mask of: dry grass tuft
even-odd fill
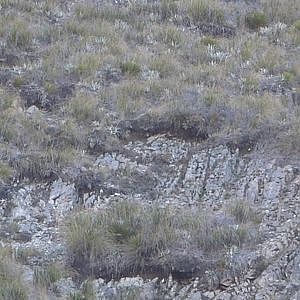
[[[64,230],[72,266],[78,269],[82,274],[100,276],[107,278],[116,278],[128,275],[145,274],[145,275],[158,272],[161,276],[166,275],[176,270],[178,261],[174,261],[174,253],[195,251],[199,253],[198,262],[201,269],[202,253],[207,253],[205,258],[209,260],[209,254],[212,250],[215,257],[221,258],[221,254],[232,246],[240,247],[249,239],[249,227],[253,219],[253,209],[245,205],[234,206],[231,212],[242,225],[231,225],[224,223],[220,223],[212,216],[205,217],[199,212],[193,212],[188,209],[177,211],[169,209],[163,209],[156,206],[150,207],[144,207],[138,204],[129,202],[121,202],[98,213],[81,212],[70,218],[67,222]]]

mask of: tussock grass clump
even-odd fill
[[[12,173],[12,169],[8,164],[0,162],[0,181],[1,179],[3,180],[7,180],[10,176],[11,178]]]
[[[109,277],[116,277],[127,274],[142,272],[146,266],[147,261],[163,252],[166,248],[174,239],[175,235],[172,231],[173,221],[168,211],[159,211],[155,209],[147,210],[148,214],[144,212],[142,207],[130,203],[124,202],[117,205],[101,213],[93,214],[80,213],[70,220],[66,228],[66,236],[68,245],[74,260],[73,264],[85,273],[100,273]]]
[[[260,96],[245,95],[245,96],[235,100],[230,104],[234,107],[235,113],[235,123],[239,123],[252,129],[262,128],[269,124],[279,124],[280,120],[285,118],[286,113],[286,109],[280,97],[274,97],[270,94],[267,93]]]
[[[43,268],[36,268],[34,271],[34,281],[35,285],[48,288],[54,283],[62,278],[64,274],[64,272],[62,268],[55,264],[51,264]]]
[[[224,13],[222,9],[219,7],[215,1],[197,0],[192,0],[188,2],[187,6],[188,14],[192,21],[196,24],[198,24],[204,22],[212,23],[217,24],[223,24],[225,21]]]
[[[40,255],[41,255],[37,249],[33,248],[18,248],[16,252],[15,257],[17,261],[18,262],[22,264],[28,264],[31,258],[36,257]]]
[[[86,280],[83,284],[82,286],[82,290],[80,292],[72,293],[68,298],[68,300],[92,300],[96,299],[94,288],[92,283],[90,280]]]
[[[268,23],[268,19],[266,15],[262,12],[251,12],[246,16],[245,20],[247,27],[253,30],[256,30],[260,28],[261,27],[265,27]]]
[[[263,0],[262,2],[264,11],[269,18],[272,22],[282,22],[288,24],[293,24],[293,22],[297,20],[300,16],[300,2],[297,0]]]
[[[170,18],[175,16],[178,12],[178,5],[176,1],[174,0],[162,0],[160,3],[159,9],[159,13],[162,19],[162,20],[166,20]]]
[[[150,64],[150,69],[159,72],[160,77],[162,78],[166,78],[170,76],[176,72],[178,72],[178,64],[172,55],[163,53],[151,59]]]
[[[100,107],[100,102],[98,98],[93,95],[89,95],[88,93],[80,93],[77,95],[68,103],[66,108],[68,113],[69,113],[77,120],[82,122],[83,121],[93,121],[101,118],[102,115]]]
[[[23,156],[11,161],[13,167],[18,175],[19,179],[23,179],[26,178],[32,180],[47,180],[56,179],[60,176],[62,169],[74,161],[74,157],[75,153],[72,149],[66,149],[62,150],[53,148],[49,148],[38,151],[30,151],[23,155]]]
[[[248,228],[250,219],[242,218],[243,226],[237,226],[219,222],[212,216],[204,216],[199,211],[194,212],[189,209],[185,209],[180,211],[160,208],[156,206],[144,207],[138,204],[126,201],[114,205],[100,212],[80,212],[69,219],[66,223],[64,231],[72,265],[83,275],[89,275],[102,276],[108,279],[131,275],[144,274],[159,274],[161,277],[177,270],[179,262],[173,259],[179,252],[184,256],[191,251],[198,253],[196,258],[197,264],[195,273],[200,272],[203,257],[204,252],[205,259],[209,260],[211,250],[214,257],[221,257],[227,249],[234,245],[238,247],[247,241],[249,234]]]
[[[295,21],[293,25],[294,25],[294,26],[297,31],[300,31],[300,20],[296,20],[298,21]]]
[[[130,61],[122,62],[120,65],[120,66],[122,73],[131,76],[137,76],[141,71],[141,66],[134,60],[128,60]]]
[[[257,212],[251,207],[249,203],[243,200],[238,200],[240,201],[236,201],[229,207],[229,211],[231,215],[235,217],[236,221],[239,223],[246,223],[250,221],[258,223],[261,221],[261,218]]]
[[[77,63],[73,71],[74,73],[81,77],[87,77],[93,75],[96,70],[100,67],[101,63],[101,58],[100,54],[96,55],[97,54],[89,54],[85,53],[80,56]]]
[[[5,9],[13,5],[15,1],[16,0],[0,0],[0,4],[2,9]]]
[[[218,44],[217,40],[213,37],[210,36],[206,36],[201,39],[201,43],[206,46],[210,45],[214,46],[218,46]]]
[[[121,85],[120,85],[116,91],[116,106],[117,110],[120,114],[126,118],[130,118],[137,114],[138,110],[139,111],[146,106],[144,101],[145,95],[145,86],[139,81],[128,81]]]
[[[6,33],[7,35],[7,42],[8,46],[22,50],[27,50],[32,46],[33,38],[31,31],[28,30],[28,24],[27,24],[23,21],[19,20],[15,20],[11,25],[10,30]]]
[[[281,147],[286,151],[289,153],[293,153],[291,154],[298,153],[300,150],[300,112],[298,111],[295,118],[292,123],[288,131],[283,134],[280,140]]]
[[[128,9],[118,7],[118,6],[111,5],[110,3],[107,3],[100,5],[84,4],[80,4],[76,6],[75,13],[76,17],[81,21],[86,20],[91,21],[89,20],[97,21],[106,20],[112,22],[116,21],[117,20],[132,21],[134,20],[130,20],[130,14]]]
[[[183,38],[180,31],[174,26],[172,26],[168,25],[168,26],[158,29],[157,38],[169,47],[175,49],[173,48],[177,48],[182,42]]]
[[[282,62],[283,52],[280,48],[276,47],[269,47],[265,49],[264,50],[264,51],[260,57],[258,59],[255,65],[256,69],[258,70],[262,68],[266,69],[269,73],[273,74],[275,73],[282,68]]]
[[[7,249],[0,248],[0,299],[5,300],[28,300],[26,289],[21,280],[21,274],[15,262],[13,261],[9,252]]]

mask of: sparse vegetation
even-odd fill
[[[244,200],[240,200],[233,203],[232,203],[229,209],[230,214],[233,215],[238,223],[246,223],[250,221],[257,223],[258,223],[262,220],[261,219],[257,211],[254,210],[249,203]]]
[[[26,28],[28,25],[22,21],[16,20],[16,21],[12,23],[12,26],[7,34],[7,43],[9,47],[15,47],[21,50],[28,50],[32,46],[33,38],[31,32],[27,29]]]
[[[196,24],[198,24],[202,22],[207,22],[211,23],[222,24],[224,21],[224,13],[222,10],[215,1],[197,0],[190,0],[188,3],[188,13],[192,21]]]
[[[81,122],[100,120],[102,115],[100,106],[101,102],[95,97],[87,94],[79,94],[70,101],[67,110],[74,118]]]
[[[49,188],[54,180],[62,178],[76,189],[83,206],[87,191],[91,199],[93,190],[101,189],[104,194],[115,195],[120,187],[114,183],[102,190],[102,183],[124,174],[124,195],[128,196],[126,187],[137,177],[144,177],[149,185],[147,174],[137,174],[126,165],[125,169],[111,171],[109,166],[96,165],[102,153],[121,156],[126,152],[128,143],[159,134],[189,141],[193,146],[201,140],[212,141],[234,139],[241,135],[246,139],[258,131],[256,144],[273,143],[285,155],[298,154],[300,150],[299,82],[300,0],[225,1],[213,0],[106,1],[100,1],[16,0],[0,0],[0,189],[24,184],[46,183]],[[183,271],[185,277],[202,276],[207,269],[227,275],[226,254],[234,248],[243,249],[258,237],[256,230],[261,218],[247,200],[238,200],[224,207],[224,223],[212,211],[204,214],[200,210],[151,207],[125,201],[95,212],[81,210],[70,217],[62,230],[69,252],[69,263],[77,270],[79,279],[100,276],[109,279],[135,275],[143,275],[167,277],[170,273],[175,276],[182,275],[177,256],[186,259],[190,273]],[[11,257],[0,254],[0,300],[27,300],[18,267]],[[55,263],[34,270],[35,286],[48,289],[65,274]],[[95,296],[91,282],[87,280],[79,292],[70,295],[70,299],[92,300]],[[18,263],[29,264],[37,253],[26,245],[15,253]],[[6,223],[5,234],[21,240],[19,219]],[[139,290],[127,290],[120,298],[139,299]],[[44,223],[58,222],[55,218]],[[188,261],[192,255],[196,261]],[[267,136],[269,141],[260,141]]]
[[[173,49],[178,47],[181,43],[183,38],[182,39],[181,32],[174,26],[166,26],[168,27],[163,27],[160,29],[158,29],[158,36],[157,38],[165,44],[166,44],[167,47],[173,48]]]
[[[49,17],[53,11],[59,10],[64,14],[66,8],[57,1],[46,1],[40,4],[29,1],[24,5],[19,1],[2,1],[1,6],[4,13],[0,19],[1,24],[0,35],[9,47],[4,51],[1,63],[5,69],[10,60],[14,65],[25,64],[25,69],[12,77],[1,79],[1,114],[0,125],[1,141],[5,141],[7,151],[15,152],[17,147],[22,153],[17,160],[12,152],[3,163],[12,170],[33,178],[49,178],[48,174],[57,174],[57,168],[68,166],[70,161],[89,147],[87,143],[91,124],[99,122],[103,131],[109,130],[112,122],[135,117],[149,111],[157,111],[161,106],[168,116],[178,115],[178,110],[194,111],[195,107],[187,100],[182,101],[183,95],[202,86],[198,104],[200,117],[208,120],[210,134],[240,129],[245,125],[241,115],[250,114],[244,110],[250,102],[242,100],[245,95],[251,97],[259,94],[263,88],[264,77],[261,73],[281,76],[286,87],[293,88],[297,81],[289,70],[290,63],[294,58],[289,56],[289,51],[299,42],[298,25],[299,17],[291,10],[292,18],[286,30],[281,26],[264,28],[264,33],[251,33],[274,21],[286,22],[287,7],[297,6],[297,1],[276,1],[265,1],[261,7],[245,16],[246,24],[251,31],[241,34],[238,29],[235,36],[223,36],[228,16],[231,12],[226,5],[222,6],[219,1],[193,0],[185,2],[164,0],[156,4],[131,3],[130,8],[123,6],[115,7],[107,3],[101,6],[91,3],[75,4],[70,11],[70,16],[64,20],[59,28],[46,20],[33,24],[38,17],[40,10]],[[38,111],[30,116],[20,110],[32,104],[53,114],[47,119]],[[292,123],[294,111],[289,112],[282,106],[282,111],[275,114],[268,114],[268,118],[291,114],[286,120]],[[41,88],[30,91],[25,101],[23,91],[32,84]],[[64,88],[64,83],[77,87],[74,93]],[[114,121],[107,121],[107,113],[117,114]],[[259,124],[282,122],[278,120],[260,120]],[[60,122],[46,123],[55,119],[64,119],[65,125]],[[226,97],[235,91],[226,103],[221,98]],[[231,117],[224,118],[224,106]],[[16,88],[12,91],[8,89],[10,83]],[[21,51],[29,55],[17,55]],[[36,163],[29,162],[33,156]],[[11,14],[14,10],[22,13]],[[197,28],[189,28],[193,23]],[[231,80],[232,75],[239,80]],[[72,154],[67,158],[69,149]],[[44,51],[38,52],[40,46]],[[35,56],[39,56],[37,64]],[[251,124],[257,123],[251,119]]]
[[[0,298],[4,300],[26,300],[28,299],[26,291],[26,288],[22,282],[20,277],[21,273],[16,264],[12,259],[9,251],[4,248],[0,248]]]
[[[238,247],[243,245],[249,237],[247,226],[253,217],[251,208],[244,206],[235,207],[232,212],[239,223],[243,223],[243,226],[233,226],[215,223],[213,216],[204,217],[199,211],[193,212],[189,210],[179,211],[168,209],[161,209],[157,207],[144,207],[140,205],[128,202],[122,202],[102,212],[91,214],[87,212],[82,212],[69,219],[65,228],[66,238],[72,265],[83,274],[101,276],[108,278],[119,277],[127,275],[144,274],[155,272],[167,276],[170,271],[176,269],[177,262],[173,260],[174,251],[188,252],[195,247],[207,253],[207,259],[209,259],[209,254],[212,249],[217,253],[221,254],[233,245]],[[199,258],[199,268],[201,268],[201,258]]]
[[[28,263],[30,259],[39,255],[40,255],[37,249],[31,248],[18,248],[16,252],[15,257],[18,262],[24,264],[28,264]]]
[[[299,16],[300,4],[298,0],[264,0],[262,1],[263,5],[263,8],[265,12],[269,17],[271,21],[276,22],[282,22],[288,24],[292,24],[295,20],[299,18]]]
[[[52,284],[59,280],[63,277],[63,268],[55,264],[51,264],[47,266],[42,268],[36,268],[34,271],[34,282],[37,286],[49,288]]]

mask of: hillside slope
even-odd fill
[[[114,1],[0,0],[0,288],[0,299],[294,299],[300,298],[299,240],[300,182],[300,0],[275,0],[239,1],[209,0]]]

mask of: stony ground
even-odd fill
[[[203,149],[203,144],[172,139],[160,134],[143,141],[133,141],[124,146],[123,153],[107,153],[95,158],[95,169],[104,168],[111,177],[97,182],[98,191],[78,195],[75,185],[61,179],[50,184],[17,184],[13,187],[2,187],[1,231],[2,243],[11,246],[20,253],[28,248],[33,254],[28,259],[29,266],[40,265],[48,261],[61,261],[65,259],[64,243],[59,233],[59,226],[67,215],[79,207],[96,210],[128,197],[146,203],[158,201],[161,206],[199,206],[206,210],[211,209],[221,215],[227,202],[235,198],[242,198],[257,207],[263,218],[259,230],[264,238],[253,248],[241,253],[236,249],[230,249],[230,254],[246,261],[247,266],[239,277],[213,278],[218,275],[211,272],[212,281],[219,280],[220,288],[212,290],[202,286],[197,278],[185,284],[171,280],[158,283],[158,279],[150,280],[139,278],[126,278],[106,284],[100,278],[94,281],[99,299],[110,299],[114,294],[125,293],[126,287],[135,288],[141,291],[140,299],[154,299],[158,288],[165,299],[234,299],[298,299],[299,295],[300,276],[299,261],[300,257],[299,248],[300,176],[299,167],[294,165],[279,166],[275,160],[267,162],[261,159],[253,158],[254,153],[240,154],[238,149],[231,149],[224,144]],[[61,282],[56,282],[53,288],[57,295],[70,292],[76,285],[69,279],[65,279]],[[31,277],[33,272],[28,266],[24,276]],[[257,260],[264,260],[265,264],[255,265]],[[125,176],[129,171],[132,176]]]

